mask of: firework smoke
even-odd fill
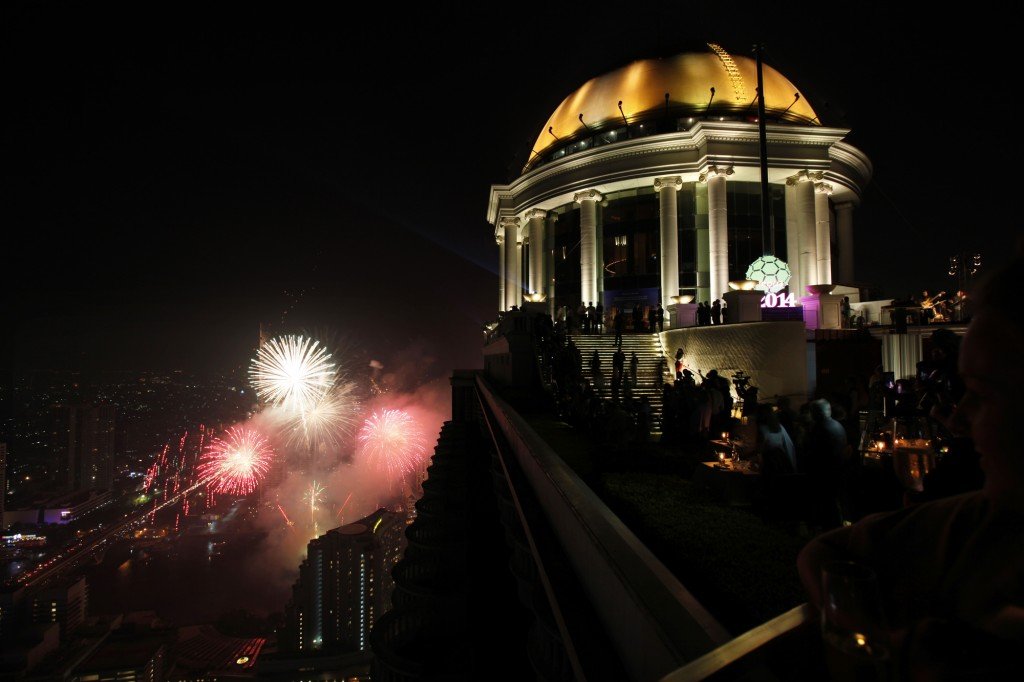
[[[313,451],[321,446],[334,447],[355,431],[359,402],[356,396],[356,385],[351,382],[338,381],[313,404],[308,409],[290,415],[287,424],[291,431],[290,441]]]

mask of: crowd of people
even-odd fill
[[[774,404],[758,404],[757,390],[744,374],[732,382],[713,368],[705,374],[683,365],[683,348],[675,350],[674,381],[661,385],[661,419],[646,395],[637,394],[639,359],[619,346],[608,364],[595,351],[585,358],[572,340],[571,333],[602,330],[596,322],[575,326],[577,321],[593,320],[587,307],[561,321],[537,313],[534,323],[549,389],[559,417],[615,448],[654,440],[652,433],[660,430],[659,445],[690,459],[709,461],[716,455],[708,443],[735,430],[734,394],[742,399],[746,421],[753,421],[757,442],[752,452],[748,446],[743,454],[755,460],[762,475],[756,500],[766,512],[805,521],[810,529],[828,529],[906,500],[920,501],[967,490],[980,485],[980,469],[969,443],[954,437],[941,463],[926,477],[923,492],[905,492],[893,476],[865,468],[859,456],[862,409],[893,415],[929,414],[941,424],[947,422],[963,389],[957,373],[958,339],[953,333],[941,329],[932,335],[929,358],[919,365],[917,380],[893,380],[879,366],[867,381],[851,376],[844,392],[795,407],[787,397],[779,397]],[[638,305],[629,315],[613,310],[612,330],[620,337],[627,320],[643,329],[644,318],[657,328],[658,308],[651,307],[647,319]],[[664,359],[656,374],[669,377],[669,358]]]
[[[677,351],[676,378],[674,383],[665,383],[662,389],[662,443],[669,446],[680,446],[696,451],[714,435],[730,429],[733,403],[729,380],[712,370],[705,376],[698,371],[699,383],[690,369],[681,367],[681,354]]]
[[[620,309],[616,305],[606,310],[600,301],[596,306],[591,301],[586,304],[580,303],[575,306],[560,306],[556,313],[555,321],[571,334],[601,334],[611,327],[619,337],[623,332],[644,333],[652,333],[664,331],[666,319],[666,311],[660,303],[653,305],[643,305],[637,302],[630,310]]]
[[[638,378],[639,360],[635,352],[628,358],[620,346],[613,356],[609,375],[596,350],[587,358],[591,379],[584,377],[584,358],[578,346],[555,324],[553,335],[542,340],[542,353],[551,368],[549,386],[558,416],[568,423],[591,435],[598,436],[613,449],[622,450],[630,443],[640,443],[649,441],[653,425],[653,410],[647,395],[634,396]]]
[[[879,366],[867,380],[849,377],[846,392],[794,406],[787,397],[760,404],[750,383],[733,376],[734,392],[743,398],[743,421],[734,417],[731,382],[713,369],[705,375],[684,366],[682,348],[675,352],[675,380],[662,388],[661,447],[707,461],[713,451],[707,444],[718,436],[754,435],[755,444],[745,454],[758,463],[756,511],[797,516],[814,532],[832,530],[810,542],[800,557],[799,571],[814,605],[823,604],[822,575],[834,561],[855,561],[876,574],[888,620],[880,626],[882,646],[893,653],[903,671],[925,672],[921,679],[938,679],[964,670],[1003,673],[1013,668],[1012,643],[1024,642],[1024,458],[1017,427],[1024,386],[1024,334],[1011,297],[1024,273],[1024,256],[1019,256],[974,298],[975,316],[961,350],[959,337],[942,329],[931,336],[928,357],[918,365],[916,378],[896,380]],[[628,454],[636,443],[650,442],[654,418],[648,400],[633,396],[637,383],[637,358],[617,350],[608,373],[596,353],[585,359],[566,331],[602,331],[600,322],[580,323],[592,317],[587,307],[549,325],[542,345],[551,367],[550,384],[560,416],[612,450]],[[864,501],[886,484],[860,458],[861,411],[884,413],[889,421],[905,417],[928,419],[949,434],[948,445],[918,492],[904,489],[890,476],[888,483],[900,495],[872,508]],[[614,331],[655,329],[659,315],[634,309],[631,314],[612,311]],[[718,324],[722,310],[701,304],[701,324]],[[593,381],[583,378],[587,361]],[[869,514],[886,506],[897,511]],[[740,421],[754,429],[739,429]]]
[[[668,313],[660,302],[654,305],[637,303],[627,309],[614,306],[606,309],[600,301],[595,305],[592,301],[573,305],[562,305],[556,310],[553,322],[570,334],[603,334],[611,329],[619,339],[623,333],[653,333],[665,331]],[[697,309],[696,322],[698,326],[722,325],[727,322],[728,309],[722,300],[716,299],[712,302],[700,302]],[[513,306],[513,310],[519,310],[519,306]]]

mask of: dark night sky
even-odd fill
[[[987,265],[999,262],[1019,227],[1006,160],[1016,59],[988,22],[1007,24],[990,15],[971,20],[860,11],[856,16],[788,3],[785,16],[761,17],[734,4],[716,14],[665,3],[602,14],[575,4],[562,9],[445,9],[435,4],[411,10],[380,4],[335,14],[220,6],[13,3],[3,9],[4,126],[2,368],[178,367],[204,372],[243,361],[261,320],[285,329],[328,328],[378,355],[397,354],[416,342],[437,356],[439,368],[480,365],[479,325],[494,314],[497,254],[485,216],[488,184],[508,181],[525,160],[537,132],[559,101],[589,78],[639,58],[676,54],[713,39],[740,55],[758,38],[769,45],[768,61],[801,88],[827,124],[853,128],[850,140],[872,158],[876,176],[855,216],[858,276],[890,294],[944,287],[947,256],[958,250],[981,250]]]

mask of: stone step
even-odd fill
[[[592,350],[596,349],[602,351],[615,352],[617,347],[613,344],[576,344],[576,348],[581,349]],[[661,353],[660,348],[647,346],[640,347],[622,347],[623,352],[628,354],[632,352],[641,353],[653,354],[657,355]]]
[[[658,348],[632,348],[623,347],[622,351],[628,356],[634,352],[639,356],[661,357],[662,353]],[[590,346],[578,344],[576,348],[585,353],[592,353],[595,349],[600,353],[606,353],[611,354],[615,353],[617,349],[613,346],[597,345]]]
[[[621,348],[627,355],[634,352],[640,354],[660,355],[662,351],[658,348],[652,348],[647,346],[630,348],[625,346]],[[606,351],[613,354],[617,349],[614,345],[596,344],[592,345],[582,344],[576,344],[576,348],[583,350],[593,350]]]
[[[659,338],[658,335],[645,334],[643,335],[629,335],[627,334],[622,337],[623,344],[644,343],[657,343]],[[570,335],[574,342],[593,340],[614,342],[615,337],[614,334],[607,334],[599,335],[596,334],[592,335]]]
[[[636,400],[646,396],[652,411],[652,426],[655,431],[660,431],[662,411],[662,388],[664,383],[669,380],[669,375],[660,371],[664,355],[658,336],[650,334],[623,334],[621,345],[615,343],[614,333],[575,335],[570,337],[580,352],[582,363],[582,376],[592,382],[592,373],[589,366],[590,359],[596,350],[601,363],[601,368],[605,378],[604,394],[606,398],[610,396],[611,390],[610,384],[613,356],[619,347],[626,354],[625,371],[626,378],[630,376],[630,361],[633,354],[637,356],[638,362],[636,386],[631,388],[631,394]]]

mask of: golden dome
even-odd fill
[[[592,129],[618,125],[623,120],[617,105],[621,99],[623,111],[630,122],[655,114],[666,107],[665,94],[669,95],[669,108],[675,113],[682,111],[702,115],[711,100],[710,88],[716,88],[711,110],[716,115],[742,115],[747,111],[752,121],[756,114],[756,104],[751,106],[756,94],[756,62],[752,58],[730,55],[717,45],[709,43],[710,51],[705,53],[686,53],[669,58],[641,60],[591,80],[564,99],[545,124],[534,146],[534,152],[542,157],[549,147],[587,132],[578,116]],[[784,75],[764,63],[765,106],[768,117],[806,124],[820,124],[814,111],[802,95],[793,103],[798,90]]]

